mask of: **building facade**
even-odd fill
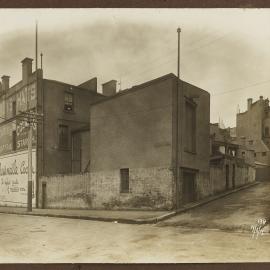
[[[254,148],[255,152],[255,160],[261,163],[270,165],[270,114],[269,99],[264,99],[261,95],[260,99],[255,102],[252,101],[252,99],[248,99],[247,104],[247,109],[245,112],[237,114],[237,122],[236,131],[237,137],[240,141],[242,139],[243,143],[250,146]]]
[[[226,129],[219,128],[219,124],[211,124],[210,127],[211,140],[210,147],[211,151],[210,162],[210,178],[212,185],[213,190],[213,194],[219,193],[245,185],[251,183],[255,181],[255,165],[254,152],[255,151],[244,145],[238,144],[235,138],[230,136],[230,128]]]
[[[33,126],[33,138],[32,142],[33,146],[33,161],[32,165],[33,169],[33,205],[38,207],[38,202],[37,198],[41,192],[41,188],[40,177],[45,175],[66,174],[74,172],[78,173],[87,170],[87,165],[89,162],[89,149],[86,150],[77,144],[82,140],[85,141],[87,136],[87,127],[89,139],[89,108],[91,103],[94,103],[105,97],[97,92],[97,82],[96,78],[88,81],[78,86],[68,84],[43,78],[43,71],[40,69],[32,73],[32,59],[26,57],[22,62],[22,80],[11,87],[9,85],[9,76],[2,76],[2,82],[0,85],[0,179],[0,205],[8,205],[25,206],[27,199],[27,175],[28,161],[27,157],[28,141],[28,123],[21,118],[23,112],[34,112],[43,115],[42,120]]]
[[[120,92],[109,98],[92,105],[90,112],[90,160],[91,188],[89,192],[92,199],[92,207],[97,208],[135,208],[170,209],[180,207],[184,204],[198,200],[211,194],[211,185],[209,181],[209,133],[210,99],[209,93],[197,87],[177,79],[175,75],[169,74],[159,78]]]
[[[269,98],[265,99],[260,95],[260,99],[255,102],[250,98],[247,101],[247,109],[245,112],[237,114],[237,121],[236,132],[238,143],[242,145],[245,145],[254,150],[255,161],[257,172],[258,180],[265,180],[270,179],[270,115]]]

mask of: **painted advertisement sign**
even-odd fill
[[[28,135],[29,127],[27,122],[23,121],[17,120],[16,131],[16,150],[24,150],[28,148]],[[37,129],[36,124],[33,123],[32,126],[33,127],[32,130],[33,134],[32,139],[32,145],[35,146],[36,146]]]
[[[12,95],[6,99],[5,114],[5,118],[8,119],[14,116],[14,111],[16,108],[16,111],[17,115],[20,111],[24,111],[32,109],[36,107],[37,103],[37,94],[36,83],[32,83],[32,84],[25,86],[21,89],[15,94]]]
[[[0,158],[0,205],[9,206],[20,206],[27,207],[27,196],[28,174],[28,152],[24,151],[15,154],[2,156]],[[37,151],[33,150],[32,155],[32,179],[33,183],[32,190],[32,200],[33,206],[35,206],[36,200],[35,188],[36,186],[36,152]]]
[[[14,122],[10,122],[0,127],[0,155],[10,153],[12,152],[12,132],[16,130],[16,125]]]

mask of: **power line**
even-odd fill
[[[222,39],[226,36],[232,32],[228,32],[198,47],[191,49],[190,49],[185,52],[192,52],[197,50],[201,48],[209,46],[215,42]],[[159,68],[161,65],[165,65],[172,62],[175,62],[175,59],[170,59],[169,61],[163,62],[162,62],[158,65],[154,67],[145,69],[144,70],[140,72],[135,75],[137,77],[142,74],[146,73],[151,70]],[[157,62],[157,60],[162,59],[164,56],[160,57],[159,57],[147,63],[148,64]],[[130,73],[131,74],[136,74],[136,72],[129,72],[129,75],[123,76],[122,79],[131,77]],[[173,53],[176,53],[177,51],[178,50],[174,49],[165,55],[169,55]],[[194,44],[196,43],[195,41]]]
[[[264,84],[269,83],[270,83],[270,80],[265,80],[267,81],[262,81],[248,85],[244,87],[235,88],[230,90],[214,94],[211,96],[216,96],[226,94],[232,92],[234,92],[242,90],[255,86]]]

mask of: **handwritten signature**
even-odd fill
[[[266,226],[267,220],[265,218],[262,218],[258,219],[255,225],[251,225],[252,237],[252,238],[256,238],[257,240],[258,236],[260,236],[264,235],[264,227]]]

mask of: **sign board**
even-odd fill
[[[28,175],[28,151],[24,151],[9,155],[0,156],[0,206],[20,206],[27,207],[27,197]],[[33,183],[32,190],[32,203],[35,207],[36,199],[36,150],[33,150],[32,155],[32,179]]]

